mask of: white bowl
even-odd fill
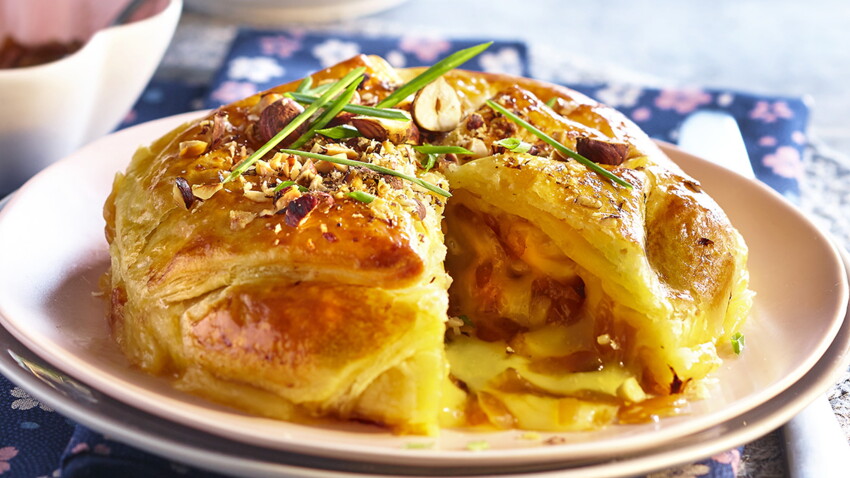
[[[265,25],[320,24],[352,19],[376,13],[396,6],[408,0],[186,0],[187,7],[197,11],[257,25]]]
[[[86,0],[40,1],[0,0],[0,40],[8,35],[23,43],[39,43],[51,40],[66,41],[77,39],[86,42],[80,50],[60,60],[37,66],[0,70],[0,197],[11,191],[48,164],[69,154],[88,142],[104,135],[114,129],[129,111],[151,78],[170,42],[182,9],[182,0],[149,0],[138,13],[142,19],[122,25],[104,28],[126,2],[104,2],[100,0]]]

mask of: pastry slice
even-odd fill
[[[624,118],[612,110],[559,88],[494,80],[485,88],[464,88],[469,82],[454,78],[472,110],[463,122],[443,139],[446,144],[463,145],[475,153],[446,164],[445,172],[454,193],[446,211],[447,269],[454,280],[450,293],[450,315],[464,318],[462,333],[448,338],[447,347],[453,377],[469,390],[474,404],[496,426],[556,430],[591,429],[616,420],[627,422],[638,407],[665,407],[700,380],[721,363],[718,347],[725,347],[747,315],[751,302],[746,265],[747,246],[717,204]],[[626,188],[560,153],[512,120],[481,103],[492,96],[492,100],[632,185]],[[495,142],[510,137],[529,143],[528,152],[513,152]]]
[[[372,422],[402,433],[436,433],[442,383],[448,377],[443,345],[449,279],[443,268],[442,200],[416,184],[363,167],[347,166],[271,151],[233,181],[223,181],[238,164],[286,124],[288,109],[298,107],[282,94],[295,88],[292,83],[226,106],[181,127],[137,152],[126,172],[118,175],[104,212],[112,261],[109,274],[110,318],[115,337],[132,363],[147,371],[172,377],[179,388],[255,413],[290,420],[310,420],[323,417]],[[407,145],[365,138],[336,140],[316,135],[304,150],[389,168],[445,185],[441,174],[417,172],[416,153]],[[362,103],[386,95],[387,86],[400,83],[393,70],[380,58],[358,57],[312,76],[314,86],[340,78],[355,67],[365,67],[367,76],[358,93]]]

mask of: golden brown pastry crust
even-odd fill
[[[114,334],[131,362],[153,373],[172,373],[179,387],[257,413],[293,420],[327,416],[376,422],[402,433],[435,433],[449,372],[443,345],[450,279],[444,268],[445,247],[441,223],[445,201],[408,182],[365,171],[314,174],[304,195],[289,187],[286,199],[270,191],[278,180],[295,179],[307,184],[299,171],[316,167],[310,162],[270,157],[237,181],[221,184],[234,165],[262,144],[255,126],[265,102],[297,87],[295,81],[226,106],[178,128],[137,153],[124,175],[119,175],[103,210],[112,260],[108,290]],[[423,133],[423,142],[468,146],[474,139],[487,149],[480,159],[444,158],[436,171],[425,172],[418,164],[421,157],[406,146],[352,141],[359,157],[451,187],[457,193],[456,205],[537,227],[545,247],[554,247],[582,283],[581,316],[592,320],[587,346],[605,363],[625,362],[624,374],[633,374],[644,389],[660,396],[680,391],[684,383],[704,377],[719,361],[715,346],[738,329],[749,308],[745,244],[717,204],[659,150],[649,138],[620,113],[567,88],[523,78],[455,70],[444,75],[461,100],[464,118],[455,130],[445,134]],[[623,164],[604,167],[633,184],[631,190],[617,185],[576,162],[558,157],[551,147],[482,104],[491,97],[575,150],[579,140],[590,139],[627,145]],[[380,58],[360,56],[312,75],[314,84],[340,77],[355,66],[365,66],[369,75],[358,93],[361,103],[374,103],[420,70],[393,70]],[[534,144],[534,154],[515,154],[491,143],[512,136]],[[368,205],[344,195],[353,190],[370,191],[379,199]],[[317,141],[304,148],[326,153],[328,142]],[[560,283],[544,276],[538,290]],[[570,410],[586,406],[570,397]],[[513,425],[540,422],[525,417]],[[514,336],[518,349],[525,335]],[[558,98],[552,109],[543,103]],[[608,408],[599,416],[614,417]]]

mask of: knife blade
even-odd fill
[[[837,421],[833,410],[825,396],[821,396],[781,428],[785,441],[786,457],[789,475],[793,478],[815,478],[844,476],[850,466],[850,446]],[[687,152],[709,160],[749,178],[756,179],[737,121],[726,112],[702,110],[691,114],[684,122],[679,131],[678,145]]]

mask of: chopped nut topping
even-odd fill
[[[257,174],[261,176],[277,176],[277,171],[272,168],[268,162],[261,160],[255,161],[254,167]]]
[[[191,189],[194,196],[195,197],[202,200],[209,200],[212,196],[223,188],[223,184],[220,182],[216,183],[212,184],[192,185]]]
[[[358,152],[343,144],[335,143],[330,143],[324,146],[325,154],[332,156],[343,157],[349,159],[356,159],[360,156]]]
[[[468,144],[467,149],[473,153],[472,158],[476,159],[491,155],[490,150],[484,141],[478,138],[472,138]]]
[[[207,150],[208,144],[207,142],[199,140],[191,140],[179,143],[179,157],[184,158],[196,157],[201,155]]]
[[[210,149],[213,150],[217,149],[223,142],[228,132],[232,127],[226,113],[219,111],[213,116],[212,123],[212,127],[210,135]]]
[[[244,192],[244,196],[248,199],[254,202],[261,203],[267,201],[267,196],[263,192],[259,191],[249,190]]]
[[[232,210],[229,212],[230,222],[230,226],[231,230],[236,230],[243,229],[252,221],[256,218],[256,214],[248,211],[242,211]]]
[[[472,113],[468,118],[466,122],[466,126],[467,130],[471,131],[476,130],[480,128],[484,125],[484,121],[482,116],[477,113]]]
[[[308,189],[312,191],[326,191],[327,189],[324,184],[324,180],[322,176],[318,175],[315,175],[310,182]]]
[[[275,195],[274,186],[276,185],[270,185],[264,180],[260,186],[260,189],[265,196],[269,197],[273,197]]]
[[[284,210],[290,202],[298,198],[302,195],[296,186],[291,186],[278,192],[278,196],[274,202],[275,207],[279,212]]]
[[[288,165],[288,161],[285,159],[287,156],[279,152],[274,154],[272,158],[268,161],[269,167],[276,171],[281,170],[284,164]],[[288,175],[288,169],[286,173]]]
[[[293,181],[297,179],[301,172],[302,166],[299,160],[296,158],[290,165],[289,175],[289,179]]]
[[[301,169],[298,175],[293,180],[297,182],[304,183],[309,183],[316,176],[317,172],[312,159],[307,159],[307,161],[302,164]]]

